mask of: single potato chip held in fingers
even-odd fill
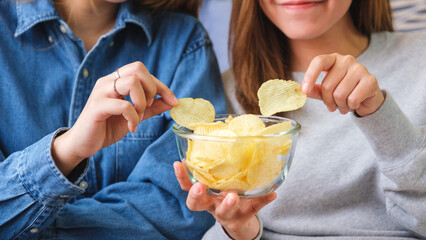
[[[212,104],[208,101],[204,99],[200,98],[183,98],[179,100],[179,106],[173,107],[170,113],[172,118],[176,123],[189,129],[193,130],[196,125],[200,123],[213,123],[215,116],[215,110]]]
[[[259,104],[260,110],[262,115],[267,117],[279,112],[285,112],[295,110],[301,108],[305,104],[307,96],[301,91],[301,86],[298,82],[290,80],[273,79],[267,81],[262,84],[257,93],[259,100]]]

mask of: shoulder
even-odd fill
[[[372,44],[375,48],[394,52],[395,51],[399,51],[399,52],[403,51],[408,52],[422,50],[426,49],[426,31],[416,31],[414,32],[386,32],[376,33],[372,35]]]
[[[153,27],[154,35],[161,38],[165,35],[171,41],[178,45],[183,43],[186,47],[185,51],[188,52],[192,51],[202,46],[211,45],[211,41],[209,37],[207,32],[199,20],[194,17],[185,14],[172,12],[161,11],[153,14]]]
[[[367,49],[359,58],[360,61],[366,65],[376,66],[379,65],[391,65],[396,64],[401,65],[408,64],[413,64],[418,61],[419,61],[422,56],[418,53],[422,53],[426,51],[426,32],[381,32],[372,34],[369,47]],[[380,59],[380,61],[376,60]]]

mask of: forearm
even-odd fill
[[[355,118],[356,122],[367,138],[376,154],[381,175],[381,183],[387,199],[386,203],[389,215],[401,224],[422,236],[426,236],[426,187],[426,175],[423,170],[426,169],[426,126],[421,127],[414,126],[399,108],[389,94],[382,107],[375,113],[370,116],[363,118]]]
[[[53,139],[52,150],[51,149],[53,159],[57,167],[62,173],[64,176],[68,176],[68,175],[80,162],[84,160],[84,157],[80,157],[71,151],[72,147],[72,140],[70,137],[69,129],[68,131],[61,133],[60,135]]]
[[[133,238],[140,236],[149,239],[198,239],[213,223],[212,217],[207,213],[194,213],[185,207],[186,194],[180,189],[176,181],[170,177],[173,173],[172,162],[178,160],[178,153],[175,147],[175,138],[172,131],[168,131],[149,146],[149,150],[145,151],[132,170],[126,181],[114,183],[104,187],[90,197],[83,198],[65,206],[59,213],[55,223],[55,232],[59,238],[70,239],[80,239],[89,235],[95,238],[110,238],[114,239]]]
[[[58,210],[64,206],[68,200],[74,196],[81,194],[84,190],[68,180],[56,167],[54,162],[50,154],[51,144],[55,134],[50,134],[36,143],[28,147],[21,151],[13,153],[1,162],[0,173],[2,177],[0,183],[0,188],[2,192],[0,200],[0,226],[0,236],[5,237],[7,239],[12,238],[18,235],[31,237],[53,222]],[[80,175],[84,173],[84,169]]]

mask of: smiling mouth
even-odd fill
[[[321,0],[317,1],[289,1],[281,3],[281,5],[286,7],[293,8],[301,8],[310,7],[324,2],[327,0]]]

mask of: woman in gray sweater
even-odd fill
[[[343,239],[413,239],[426,238],[426,63],[426,33],[393,33],[389,0],[366,0],[290,1],[266,0],[254,1],[234,0],[231,27],[232,69],[223,75],[231,113],[259,113],[256,91],[264,81],[274,78],[292,79],[301,83],[303,90],[309,97],[304,107],[284,115],[301,123],[302,127],[291,169],[284,183],[276,192],[258,199],[239,199],[237,195],[230,193],[222,200],[210,197],[201,183],[191,184],[186,177],[179,163],[175,163],[175,172],[182,188],[189,191],[187,202],[189,208],[196,211],[208,210],[218,221],[205,235],[205,239],[306,239],[310,238]]]

